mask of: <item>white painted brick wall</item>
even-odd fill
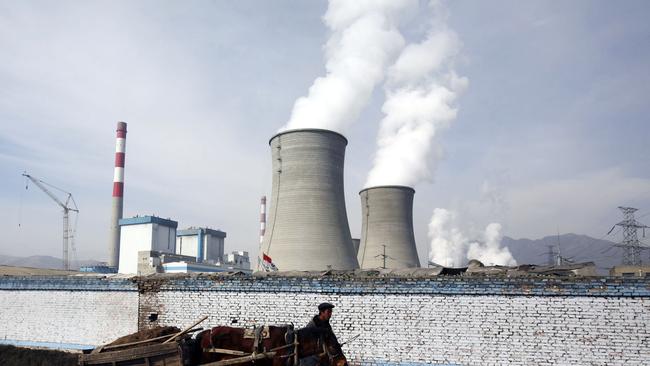
[[[135,290],[130,292],[120,291],[0,291],[0,339],[10,340],[78,344],[97,345],[105,343],[123,335],[137,332],[138,302],[138,294]]]
[[[350,361],[359,364],[393,364],[436,363],[474,365],[650,365],[650,301],[646,298],[621,298],[554,296],[388,295],[351,295],[307,293],[272,293],[191,291],[161,291],[141,295],[142,317],[157,308],[158,321],[150,324],[185,326],[204,315],[210,316],[203,326],[229,325],[232,319],[238,319],[236,326],[248,327],[257,324],[276,324],[293,322],[302,328],[316,312],[316,304],[326,301],[336,304],[332,324],[341,342],[359,333],[360,337],[344,348]]]

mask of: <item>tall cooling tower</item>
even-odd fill
[[[280,271],[299,270],[355,269],[358,265],[352,242],[345,205],[343,178],[345,149],[347,144],[345,137],[333,131],[317,129],[296,129],[276,134],[269,142],[272,152],[272,193],[262,251],[271,258]]]
[[[407,268],[420,266],[414,237],[412,209],[415,190],[405,186],[379,186],[363,189],[360,194],[362,209],[362,227],[361,240],[358,252],[358,261],[362,269],[375,268]]]

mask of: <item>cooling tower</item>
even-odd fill
[[[272,193],[262,251],[271,258],[280,271],[299,270],[356,269],[358,265],[351,238],[345,204],[343,178],[345,149],[347,144],[346,138],[333,131],[317,129],[297,129],[276,134],[269,142],[272,152]]]
[[[362,209],[362,227],[361,240],[358,252],[358,262],[362,269],[375,268],[407,268],[420,266],[414,237],[412,212],[413,206],[414,189],[404,186],[380,186],[363,189],[360,194]]]

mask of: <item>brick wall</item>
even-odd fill
[[[62,277],[6,277],[0,277],[0,325],[0,340],[23,342],[59,343],[73,345],[96,345],[104,343],[123,335],[137,331],[138,301],[137,287],[130,281],[114,279]]]
[[[650,365],[650,282],[645,279],[621,279],[601,278],[589,279],[450,277],[409,279],[405,278],[359,278],[337,277],[313,278],[282,278],[228,277],[211,276],[159,276],[132,279],[79,277],[59,278],[0,277],[1,322],[0,338],[91,344],[99,344],[141,328],[157,325],[187,326],[202,316],[210,315],[202,326],[227,325],[236,320],[235,326],[292,323],[302,327],[314,314],[317,303],[328,301],[336,304],[332,324],[341,342],[360,333],[359,339],[344,347],[350,362],[367,365],[411,365],[434,364],[483,365],[562,365],[579,364],[602,365]],[[157,320],[149,321],[149,314],[157,314]]]
[[[316,304],[326,301],[336,304],[332,325],[341,342],[357,334],[362,336],[344,348],[349,359],[354,364],[379,365],[457,364],[462,365],[561,365],[580,364],[603,365],[650,365],[650,289],[646,280],[591,279],[587,280],[480,278],[387,279],[379,278],[360,279],[340,278],[210,278],[191,278],[140,284],[142,288],[149,286],[141,296],[140,326],[188,324],[204,315],[209,315],[208,324],[228,324],[235,320],[237,326],[274,323],[294,323],[302,327],[314,315]],[[158,320],[154,322],[147,320],[150,313],[158,314]]]

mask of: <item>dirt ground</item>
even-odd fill
[[[0,365],[5,366],[74,366],[78,365],[78,353],[73,353],[69,352],[49,350],[22,348],[6,345],[0,345]]]

